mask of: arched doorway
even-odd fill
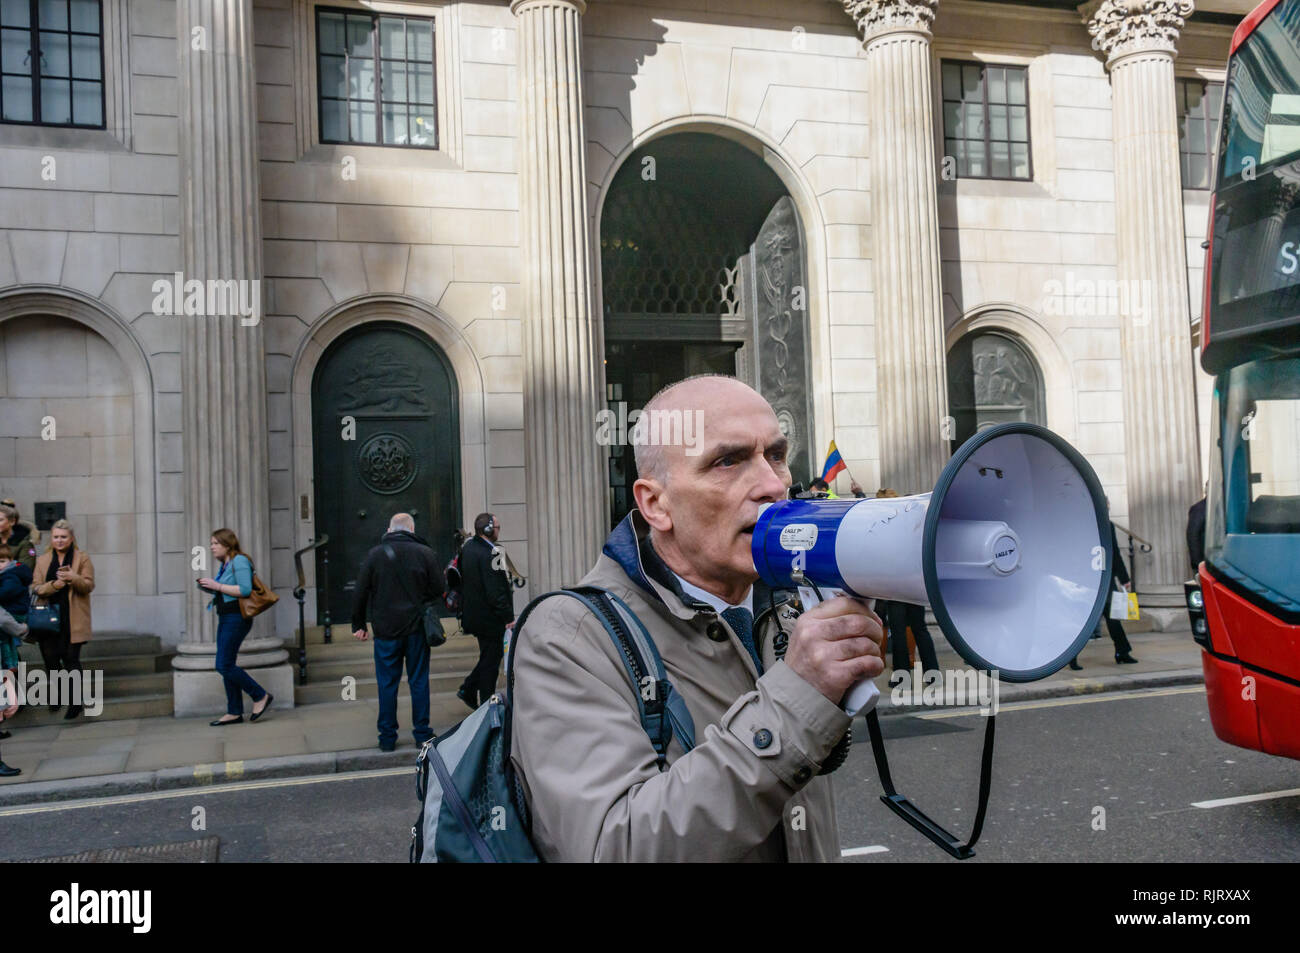
[[[949,352],[947,361],[949,412],[954,420],[954,450],[977,432],[1003,422],[1020,421],[1046,425],[1046,405],[1042,373],[1030,351],[1014,335],[994,329],[980,329],[966,334],[955,343]]]
[[[644,405],[660,388],[683,377],[704,373],[733,374],[759,390],[771,403],[791,444],[790,462],[795,481],[808,482],[813,464],[807,269],[804,234],[795,205],[780,179],[758,155],[733,140],[704,132],[667,134],[646,144],[628,156],[610,184],[601,217],[600,234],[607,403],[617,421]],[[615,438],[609,449],[610,517],[615,524],[635,505],[630,490],[637,476],[631,448]]]
[[[317,604],[322,622],[326,605],[332,622],[349,617],[360,565],[369,549],[378,543],[393,513],[408,512],[415,518],[416,532],[432,546],[440,562],[451,558],[451,537],[461,517],[459,400],[454,372],[440,348],[418,330],[399,322],[367,322],[341,335],[329,347],[315,369],[312,381],[313,464],[317,534],[330,535],[328,592],[319,594]],[[318,561],[316,580],[324,586],[322,568]]]

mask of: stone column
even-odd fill
[[[264,580],[270,582],[270,557],[266,388],[262,318],[262,270],[252,0],[178,0],[177,9],[180,91],[180,236],[183,286],[177,296],[193,304],[173,319],[181,324],[185,533],[185,559],[186,638],[173,665],[176,715],[225,710],[221,680],[215,671],[215,614],[203,609],[210,597],[199,592],[189,580],[214,573],[207,545],[214,528],[232,528]],[[257,668],[252,676],[277,696],[276,707],[293,705],[292,676],[278,639],[249,637],[242,646],[240,665]],[[202,547],[209,564],[206,572],[191,570],[192,547]],[[258,620],[253,634],[271,629],[269,616]]]
[[[528,575],[532,594],[575,583],[594,565],[608,528],[608,491],[601,448],[595,441],[596,413],[604,407],[603,332],[591,303],[592,254],[589,241],[581,55],[583,0],[513,0],[511,9],[516,18],[520,80],[522,245],[523,249],[526,480],[527,486]]]
[[[862,32],[868,65],[870,176],[874,246],[872,263],[881,482],[903,494],[925,492],[932,488],[949,455],[947,416],[946,359],[940,273],[940,256],[930,48],[930,29],[939,0],[842,0]]]
[[[1166,601],[1181,608],[1181,582],[1190,575],[1185,538],[1187,509],[1200,495],[1198,438],[1183,207],[1173,59],[1180,31],[1193,9],[1192,0],[1095,0],[1079,8],[1096,47],[1106,54],[1112,87],[1117,253],[1122,355],[1129,529],[1152,543],[1152,554],[1136,557],[1138,591],[1153,596],[1147,602],[1155,607]]]

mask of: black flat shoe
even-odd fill
[[[1069,664],[1069,668],[1072,670],[1078,671],[1082,670],[1082,666],[1078,664],[1076,660],[1072,660]]]
[[[83,706],[77,705],[70,705],[64,716],[64,720],[74,720],[82,714],[84,710]]]
[[[468,696],[466,690],[463,685],[456,692],[456,696],[469,707],[472,711],[476,711],[478,707]]]
[[[273,694],[268,693],[266,697],[266,702],[261,710],[252,712],[250,716],[250,722],[255,722],[270,710],[274,700]]]
[[[1129,653],[1116,653],[1115,658],[1117,664],[1135,664],[1139,661]]]
[[[13,777],[22,774],[21,769],[10,767],[0,760],[0,777]]]
[[[0,740],[8,740],[11,736],[11,732],[4,730],[0,730]]]
[[[241,724],[244,720],[242,715],[233,719],[227,720],[217,720],[210,722],[210,726],[215,727],[223,727],[228,725]]]

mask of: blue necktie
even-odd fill
[[[754,660],[758,672],[761,676],[764,670],[762,662],[755,644],[753,632],[753,617],[750,611],[742,607],[730,607],[721,612],[722,616],[731,627]]]

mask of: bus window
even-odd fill
[[[1259,25],[1230,61],[1220,154],[1219,182],[1225,184],[1238,180],[1245,173],[1252,177],[1258,166],[1270,164],[1300,155],[1300,0],[1283,0]]]
[[[1251,362],[1229,369],[1216,381],[1216,441],[1219,445],[1212,470],[1206,544],[1208,561],[1229,570],[1234,576],[1274,602],[1300,603],[1300,498],[1300,358],[1281,358]]]

